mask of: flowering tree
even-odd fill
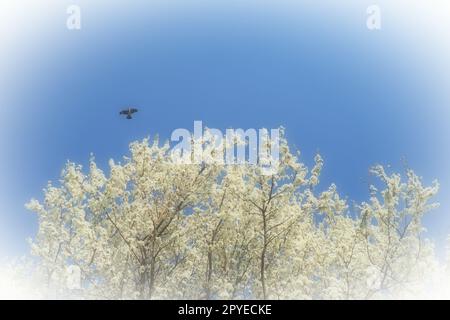
[[[332,185],[321,191],[317,191],[323,160],[318,154],[315,158],[315,165],[310,171],[299,159],[299,154],[291,151],[286,140],[282,134],[277,170],[268,175],[261,172],[261,167],[250,164],[229,165],[219,162],[179,163],[173,160],[168,142],[161,146],[156,138],[151,144],[148,139],[130,144],[131,155],[118,164],[111,160],[109,174],[105,175],[91,157],[89,172],[83,172],[82,167],[69,162],[64,168],[59,186],[47,185],[43,202],[33,200],[26,206],[39,215],[39,231],[32,243],[32,253],[38,257],[39,270],[47,288],[59,295],[106,299],[219,299],[253,298],[268,299],[337,299],[393,297],[416,289],[421,278],[432,264],[433,248],[430,242],[422,238],[421,216],[436,206],[431,200],[438,190],[437,182],[426,188],[412,171],[407,171],[405,181],[397,174],[389,174],[379,165],[371,170],[380,182],[371,187],[370,199],[349,209],[348,203],[339,196],[336,186]],[[80,283],[76,286],[68,285],[72,272],[74,266],[79,272]]]

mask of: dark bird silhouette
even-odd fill
[[[138,109],[134,108],[127,108],[129,109],[122,110],[120,113],[120,115],[124,115],[128,116],[125,118],[129,119],[132,119],[132,114],[136,113],[137,111],[138,113]]]

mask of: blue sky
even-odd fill
[[[5,72],[0,76],[2,112],[1,148],[5,151],[0,162],[1,236],[5,255],[27,252],[25,238],[33,235],[36,229],[36,218],[24,209],[24,203],[33,197],[40,198],[48,180],[56,181],[67,159],[86,165],[91,151],[104,170],[109,158],[119,159],[127,153],[129,142],[156,134],[166,139],[176,127],[193,130],[193,120],[201,120],[206,126],[217,128],[273,128],[283,125],[291,144],[302,151],[302,161],[310,165],[317,150],[325,159],[322,188],[334,182],[342,194],[353,200],[360,201],[367,199],[368,168],[376,163],[391,164],[394,170],[403,171],[402,158],[429,183],[437,177],[442,186],[439,199],[443,206],[424,219],[430,235],[442,247],[446,234],[450,233],[450,220],[446,211],[450,206],[447,167],[449,144],[445,129],[449,120],[441,111],[449,108],[445,85],[438,80],[448,64],[433,48],[425,48],[401,25],[385,1],[382,31],[369,31],[365,24],[365,9],[370,3],[361,2],[338,10],[321,11],[308,4],[308,10],[254,10],[238,6],[221,7],[207,6],[178,7],[174,5],[155,10],[144,2],[136,1],[125,8],[108,7],[105,3],[95,6],[79,0],[82,11],[82,30],[70,31],[65,28],[65,2],[48,8],[48,18],[42,19],[34,12],[34,24],[16,38],[8,53],[0,56]],[[118,111],[129,104],[141,110],[132,122],[118,117]],[[26,8],[19,8],[15,14],[25,14]]]

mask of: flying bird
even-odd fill
[[[120,113],[120,115],[124,115],[128,116],[125,118],[129,119],[132,119],[132,114],[136,113],[137,111],[138,113],[138,109],[134,108],[127,108],[129,109],[122,110]]]

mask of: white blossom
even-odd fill
[[[240,298],[283,299],[373,299],[383,297],[397,297],[418,289],[429,266],[434,265],[433,244],[422,237],[423,227],[421,222],[423,215],[437,206],[432,200],[438,189],[437,181],[427,188],[413,171],[407,171],[406,179],[377,165],[370,170],[380,181],[370,188],[369,200],[352,207],[339,195],[337,186],[333,184],[318,191],[324,160],[317,154],[311,172],[299,159],[301,154],[291,151],[282,133],[278,168],[272,175],[262,175],[260,167],[248,164],[228,165],[218,161],[208,161],[196,164],[174,163],[168,143],[160,146],[157,138],[152,142],[148,139],[130,144],[131,155],[120,163],[110,160],[108,176],[99,169],[91,155],[88,172],[84,172],[81,166],[68,162],[63,170],[59,186],[47,185],[43,203],[32,199],[26,206],[39,216],[39,230],[31,244],[32,252],[38,259],[38,269],[44,289],[57,295],[104,299],[236,299]],[[81,271],[80,286],[75,293],[68,285],[67,266],[76,266]]]

